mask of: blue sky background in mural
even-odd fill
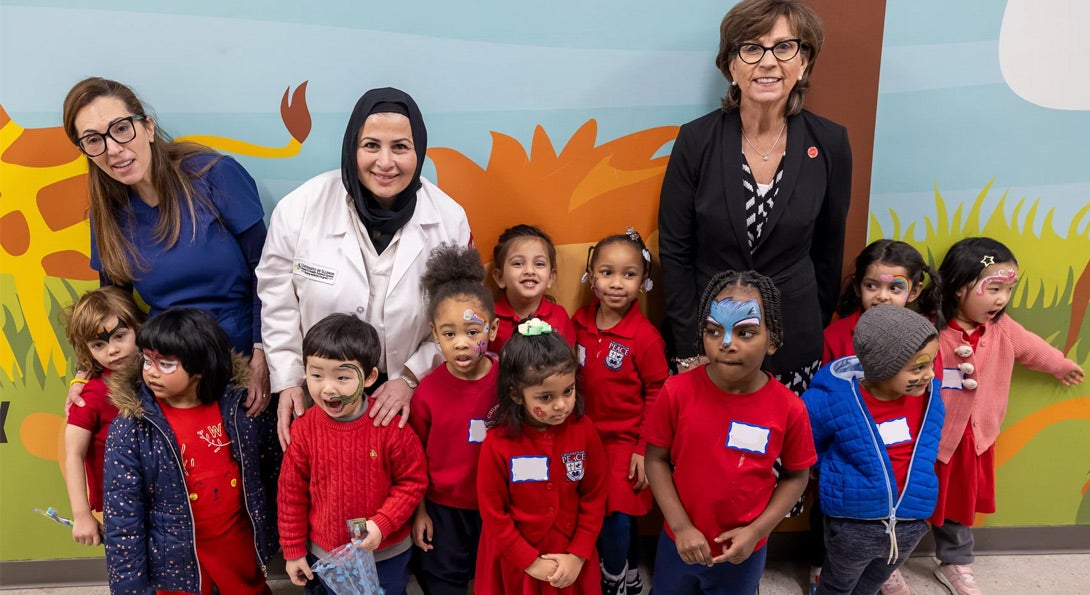
[[[989,214],[1005,190],[1009,193],[1005,209],[1009,217],[1018,199],[1041,199],[1041,207],[1056,209],[1057,232],[1065,233],[1070,218],[1090,200],[1090,111],[1063,111],[1035,105],[1013,93],[1000,68],[1000,37],[1005,9],[1017,8],[1024,0],[1006,3],[989,0],[969,0],[961,2],[895,0],[887,3],[873,167],[871,207],[886,231],[891,230],[890,208],[896,208],[904,225],[934,213],[934,190],[937,185],[951,211],[957,204],[971,203],[990,179],[996,179],[982,212]],[[1063,55],[1063,37],[1038,28],[1034,42],[1044,46],[1007,68],[1043,68],[1045,63],[1085,64],[1090,52],[1084,40],[1070,48],[1084,59]],[[1034,11],[1049,13],[1059,23],[1075,10],[1076,0],[1048,0],[1034,4]],[[1064,76],[1071,80],[1083,75],[1069,69]],[[1003,42],[1015,44],[1025,41],[1008,35]],[[1036,218],[1037,232],[1045,217]]]
[[[376,86],[396,86],[410,92],[422,107],[429,129],[429,145],[455,148],[483,165],[491,149],[491,129],[528,143],[535,125],[542,123],[558,149],[586,119],[597,118],[601,142],[653,126],[680,124],[714,108],[726,86],[713,63],[718,41],[718,23],[730,3],[699,1],[677,11],[660,2],[637,1],[535,6],[487,1],[457,8],[433,2],[418,10],[353,2],[325,2],[320,9],[287,3],[225,2],[97,2],[95,11],[79,8],[75,2],[1,3],[0,8],[0,100],[14,120],[25,127],[59,125],[61,101],[70,86],[84,76],[101,75],[131,84],[156,111],[161,125],[174,135],[213,134],[279,147],[289,139],[278,114],[283,91],[308,79],[307,100],[315,125],[299,156],[288,160],[241,158],[259,183],[267,209],[292,188],[316,173],[337,167],[346,117],[361,92]],[[74,51],[73,39],[89,37],[89,51]],[[667,35],[660,26],[666,9],[672,22]],[[184,59],[178,59],[183,40],[188,40]],[[434,168],[428,163],[424,173],[434,178]]]

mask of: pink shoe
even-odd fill
[[[903,576],[900,569],[896,569],[882,585],[880,591],[881,595],[912,595],[912,591]]]
[[[935,569],[934,573],[941,583],[954,595],[984,595],[976,581],[975,576],[970,565],[963,565],[941,564]]]

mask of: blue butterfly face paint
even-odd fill
[[[709,314],[708,321],[716,323],[723,328],[723,346],[727,347],[731,344],[733,333],[733,328],[739,325],[760,325],[763,319],[759,302],[753,299],[742,302],[737,302],[730,298],[726,298],[720,301],[712,301]]]

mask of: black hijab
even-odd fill
[[[377,252],[381,254],[389,244],[395,234],[414,214],[416,203],[416,194],[421,186],[420,176],[426,155],[427,131],[419,109],[412,97],[397,89],[388,87],[369,90],[357,102],[349,119],[342,146],[342,182],[353,200],[357,212]],[[382,207],[367,188],[360,182],[356,156],[359,134],[367,117],[374,113],[397,113],[407,116],[410,122],[413,143],[417,157],[417,165],[410,184],[395,197],[389,210]]]

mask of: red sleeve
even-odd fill
[[[668,378],[660,391],[657,399],[644,421],[642,435],[642,441],[645,445],[649,443],[664,448],[669,449],[673,441],[677,416],[674,388],[678,381],[682,381],[680,375]],[[703,372],[690,371],[685,374]]]
[[[108,402],[107,392],[108,388],[99,377],[86,382],[80,396],[85,400],[85,406],[81,407],[73,406],[68,409],[67,424],[86,429],[93,434],[97,432],[101,423],[101,412],[98,404]]]
[[[606,481],[609,471],[607,457],[597,432],[588,417],[583,419],[581,424],[587,451],[587,468],[578,488],[580,499],[575,531],[566,552],[579,556],[585,560],[590,559],[596,548],[596,543],[604,520],[607,491]]]
[[[788,412],[782,449],[780,455],[783,466],[788,469],[795,470],[809,468],[817,462],[817,458],[808,414],[805,405],[802,400],[792,394],[786,397],[788,405]]]
[[[576,331],[571,319],[564,308],[556,303],[556,311],[555,318],[557,319],[555,325],[563,338],[564,338],[572,349],[575,349],[576,335]]]
[[[429,382],[428,379],[433,376],[430,374],[421,380],[417,390],[410,402],[410,408],[409,425],[415,433],[424,447],[426,447],[431,424],[431,417],[429,403],[427,398],[430,393],[433,382]]]
[[[278,484],[277,498],[278,524],[281,545],[286,561],[305,557],[308,534],[308,523],[310,504],[310,499],[308,486],[310,478],[309,451],[310,451],[308,426],[305,417],[294,421],[291,430],[291,442],[283,458]]]
[[[386,440],[387,461],[390,461],[391,485],[389,493],[382,504],[371,518],[379,528],[385,538],[404,526],[409,520],[423,498],[427,485],[427,478],[424,453],[419,439],[414,432],[390,425]]]
[[[641,423],[641,428],[646,421],[656,401],[664,383],[669,374],[669,369],[665,354],[665,343],[660,333],[648,323],[640,332],[636,342],[637,350],[633,362],[638,375],[643,385],[644,408]],[[646,445],[646,440],[641,434],[635,452],[641,455],[645,455]]]
[[[527,569],[541,554],[519,532],[510,515],[510,496],[508,482],[510,474],[509,462],[501,451],[502,445],[493,433],[501,430],[490,430],[486,436],[481,448],[477,479],[479,509],[482,521],[482,534],[495,541],[498,550],[519,569]]]

